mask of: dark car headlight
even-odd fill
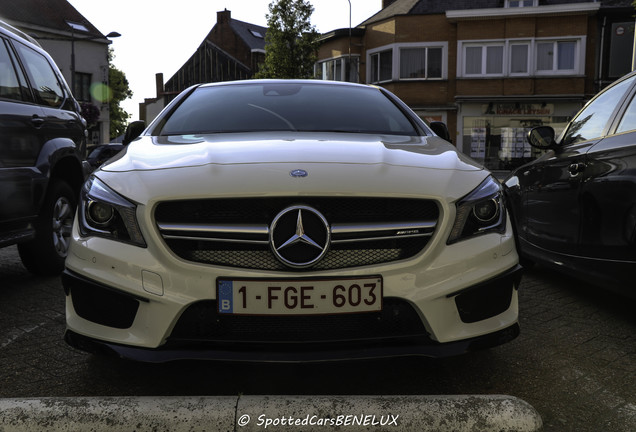
[[[147,247],[139,227],[136,216],[136,205],[118,194],[95,177],[91,177],[84,185],[80,195],[79,218],[79,229],[82,236],[98,236],[142,247]]]
[[[478,186],[478,187],[469,194],[458,201],[456,205],[457,209],[455,222],[451,231],[447,244],[455,243],[461,240],[485,233],[496,232],[502,233],[505,231],[506,213],[501,185],[494,177],[490,176]]]

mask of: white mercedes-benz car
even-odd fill
[[[210,359],[272,361],[312,361],[405,355],[448,356],[499,345],[518,336],[518,290],[520,267],[500,185],[487,170],[456,151],[455,147],[433,132],[448,135],[444,125],[425,123],[394,95],[379,87],[334,82],[265,80],[197,85],[183,92],[121,153],[94,172],[82,190],[63,282],[66,294],[67,342],[77,348],[96,353],[110,352],[125,358],[156,362],[184,359]]]

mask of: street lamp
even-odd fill
[[[346,78],[345,76],[345,81],[349,82],[351,77],[350,78],[351,72],[351,49],[352,29],[351,27],[352,15],[351,0],[348,0],[349,4],[349,39],[348,54],[348,58],[347,67],[345,68]]]

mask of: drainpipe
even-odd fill
[[[603,17],[603,22],[601,32],[601,39],[599,59],[599,66],[597,84],[597,93],[601,90],[603,86],[603,80],[602,82],[603,74],[604,52],[604,48],[605,30],[606,26],[607,16]]]
[[[635,23],[634,40],[632,58],[632,71],[636,70],[636,21]]]

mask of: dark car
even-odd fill
[[[89,149],[88,155],[86,159],[90,166],[91,171],[96,169],[125,148],[123,144],[110,143],[110,144],[99,145]]]
[[[636,73],[631,73],[606,88],[589,102],[573,119],[557,139],[551,127],[543,126],[532,129],[527,136],[531,145],[547,151],[542,157],[514,171],[505,182],[505,189],[516,229],[517,243],[522,260],[527,263],[537,262],[552,267],[631,297],[636,297],[634,278],[636,274],[636,97]]]
[[[134,139],[139,136],[146,126],[144,121],[135,121],[129,124],[120,144],[116,142],[94,146],[88,148],[88,155],[86,160],[88,168],[91,172],[95,170],[125,149],[128,144]],[[441,125],[437,125],[438,128]]]
[[[83,160],[86,150],[86,123],[81,117],[79,104],[74,99],[60,72],[51,58],[33,39],[0,21],[0,247],[17,244],[23,264],[32,272],[47,275],[59,273],[63,270],[79,191],[83,182],[85,169]]]

